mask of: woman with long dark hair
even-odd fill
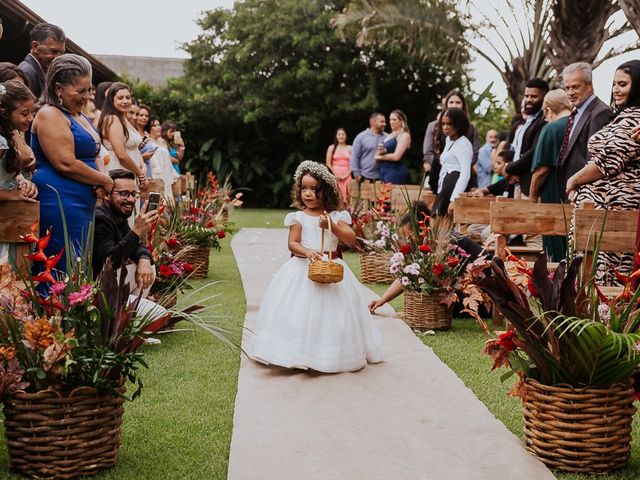
[[[632,131],[640,125],[640,61],[632,60],[622,64],[615,70],[611,93],[611,107],[615,113],[614,119],[591,137],[588,142],[588,150],[591,156],[590,161],[567,181],[566,193],[575,192],[573,200],[577,208],[587,202],[595,204],[595,209],[620,210],[634,210],[640,208],[640,144],[633,137]],[[600,252],[597,261],[596,282],[606,285],[620,284],[613,270],[615,268],[624,275],[630,274],[633,261],[633,253],[618,254],[611,252]]]

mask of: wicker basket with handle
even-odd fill
[[[331,232],[331,220],[329,216],[328,220],[329,240],[329,260],[315,260],[310,263],[308,269],[308,278],[313,281],[320,283],[337,283],[342,281],[344,273],[343,265],[332,261],[333,252],[331,246],[332,233]],[[324,253],[324,229],[322,229],[321,252]]]
[[[404,320],[411,328],[422,331],[429,330],[447,330],[451,328],[452,322],[452,310],[442,303],[443,296],[436,293],[432,294],[404,291]]]

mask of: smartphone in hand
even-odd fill
[[[158,209],[160,203],[161,197],[160,193],[156,192],[150,192],[149,195],[147,207],[147,212]]]

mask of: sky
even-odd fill
[[[194,39],[200,31],[194,20],[200,16],[200,12],[218,7],[231,8],[235,0],[179,0],[172,2],[170,7],[164,7],[163,2],[146,0],[111,0],[98,2],[90,0],[22,0],[23,3],[49,22],[62,27],[68,37],[92,54],[103,54],[183,58],[187,56],[180,48],[180,44]],[[471,85],[475,92],[481,92],[491,82],[495,82],[492,91],[500,100],[506,99],[506,89],[498,72],[485,61],[477,57],[471,64],[475,81]],[[594,71],[594,84],[596,93],[608,104],[610,96],[610,87],[615,67],[624,61],[639,58],[637,51],[613,59],[603,64]],[[622,38],[622,43],[634,41],[638,36],[633,32]],[[99,11],[93,11],[99,6],[103,8]]]

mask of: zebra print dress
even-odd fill
[[[640,209],[640,144],[631,138],[631,130],[640,124],[640,107],[629,107],[616,116],[613,120],[590,138],[588,142],[588,148],[591,158],[604,177],[591,183],[580,186],[576,191],[575,203],[578,208],[586,202],[594,203],[596,209],[627,210]],[[600,252],[597,261],[596,282],[601,285],[620,285],[611,268],[616,267],[622,274],[630,274],[633,262],[633,253]]]

